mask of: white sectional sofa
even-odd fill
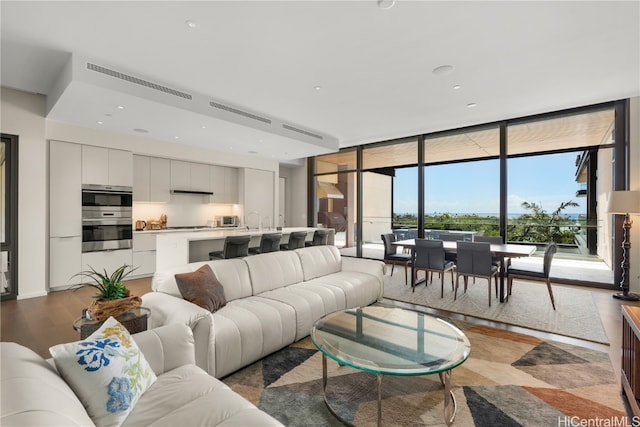
[[[152,280],[152,292],[142,296],[143,305],[151,309],[150,327],[179,323],[189,325],[195,334],[196,364],[217,378],[223,377],[309,335],[313,324],[324,315],[339,310],[369,305],[382,298],[385,267],[383,262],[358,258],[342,257],[335,246],[317,246],[288,251],[272,252],[243,258],[194,263],[162,271],[160,265]],[[183,299],[175,279],[175,274],[195,271],[204,264],[208,264],[224,288],[227,305],[213,313]]]
[[[222,427],[271,426],[283,426],[278,421],[256,407],[221,382],[194,365],[194,343],[192,333],[185,325],[171,325],[133,335],[134,340],[157,376],[157,380],[140,398],[121,426],[218,426]],[[90,426],[94,424],[79,399],[53,366],[30,349],[15,343],[2,342],[0,346],[1,362],[0,424],[4,426]]]

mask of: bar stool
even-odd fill
[[[309,241],[305,241],[305,246],[316,246],[327,245],[328,243],[329,231],[325,229],[317,230],[315,230],[313,236],[312,241],[308,242]]]
[[[305,247],[305,243],[307,232],[305,231],[298,232],[290,232],[288,243],[280,245],[281,250],[292,250]]]
[[[272,252],[280,250],[280,242],[282,237],[282,233],[268,233],[261,236],[260,246],[257,248],[249,248],[249,253],[256,254]]]
[[[223,251],[215,251],[209,253],[209,260],[237,258],[248,256],[248,249],[251,238],[251,236],[228,236],[225,238]]]

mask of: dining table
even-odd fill
[[[499,275],[500,279],[499,294],[499,298],[500,302],[505,302],[508,297],[505,293],[505,285],[506,271],[505,258],[512,258],[528,257],[534,254],[537,248],[535,245],[521,244],[490,244],[490,248],[492,255],[500,259],[500,271]],[[413,270],[413,264],[415,257],[415,239],[407,239],[392,242],[393,246],[401,247],[410,249],[412,253],[411,262],[412,272]],[[443,241],[444,251],[450,253],[457,253],[457,242],[453,241]],[[421,279],[411,285],[415,287],[426,279]]]

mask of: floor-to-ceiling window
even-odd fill
[[[604,260],[609,266],[616,265],[611,252],[611,218],[605,211],[607,193],[612,189],[613,176],[617,173],[614,159],[615,135],[625,135],[614,129],[626,126],[619,109],[620,101],[489,124],[355,147],[349,150],[354,159],[361,157],[360,168],[352,171],[361,181],[361,218],[356,217],[355,229],[361,228],[362,245],[375,244],[381,231],[390,229],[401,237],[437,237],[438,233],[446,231],[466,232],[465,238],[470,239],[478,235],[500,235],[509,242],[533,242],[542,245],[550,240],[560,243],[562,253],[569,257]]]
[[[0,293],[2,300],[16,298],[17,294],[17,178],[17,136],[2,134],[0,141]]]

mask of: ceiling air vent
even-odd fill
[[[269,124],[272,122],[270,119],[263,117],[232,107],[212,101],[208,102],[212,108],[213,107],[222,110],[248,118],[259,121]]]
[[[285,124],[282,124],[282,128],[299,133],[321,140],[325,138],[321,135],[320,135],[304,130]]]
[[[107,75],[149,88],[182,98],[192,100],[192,95],[184,92],[151,82],[132,76],[113,70],[100,66],[91,63],[87,63],[87,69]]]

